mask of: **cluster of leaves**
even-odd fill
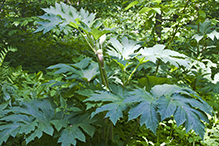
[[[80,140],[85,142],[85,136],[80,128],[82,128],[88,135],[93,136],[95,129],[91,124],[95,121],[89,119],[89,114],[78,114],[82,111],[76,107],[71,107],[73,112],[72,111],[70,115],[66,115],[62,112],[55,114],[55,105],[52,105],[53,102],[48,99],[39,100],[35,99],[27,102],[20,102],[19,105],[8,108],[7,110],[1,111],[0,116],[1,114],[1,121],[6,121],[1,123],[0,128],[1,132],[1,136],[0,143],[1,145],[4,141],[6,142],[9,136],[16,137],[17,134],[21,134],[25,135],[25,143],[27,144],[31,141],[35,139],[36,137],[40,138],[45,133],[49,135],[53,136],[55,131],[59,136],[58,142],[62,142],[62,146],[70,146],[70,144],[76,145],[76,139]]]
[[[43,35],[48,37],[53,36],[54,40],[62,38],[68,42],[74,43],[82,40],[88,44],[83,48],[89,48],[94,52],[81,53],[77,47],[82,44],[76,45],[77,50],[68,53],[76,53],[77,57],[73,58],[74,64],[65,64],[61,63],[48,67],[48,75],[53,77],[44,77],[42,72],[30,75],[18,68],[11,73],[10,85],[4,84],[3,93],[0,116],[0,144],[10,141],[9,137],[17,138],[21,136],[24,145],[30,144],[36,138],[42,139],[46,135],[51,136],[55,142],[64,146],[77,145],[127,145],[138,145],[138,139],[144,144],[160,143],[169,144],[177,144],[176,140],[171,140],[173,136],[193,144],[201,139],[207,139],[205,133],[205,126],[208,121],[208,115],[212,115],[212,108],[200,97],[198,93],[210,98],[210,106],[218,100],[216,95],[214,100],[207,92],[217,95],[218,85],[218,74],[215,75],[214,80],[211,79],[212,73],[211,68],[217,65],[204,57],[204,52],[210,44],[204,43],[202,47],[199,40],[208,41],[218,47],[214,40],[219,38],[215,27],[211,27],[208,22],[204,22],[205,17],[202,10],[190,11],[198,1],[190,5],[183,1],[168,1],[164,3],[158,0],[150,2],[146,0],[143,4],[137,1],[130,3],[125,10],[129,9],[134,6],[141,8],[140,13],[147,23],[151,25],[142,29],[150,30],[148,34],[153,36],[149,41],[139,36],[133,39],[141,40],[141,43],[130,38],[129,33],[120,35],[117,31],[119,27],[113,30],[113,25],[95,18],[95,14],[87,12],[83,8],[79,10],[62,2],[48,8],[42,9],[45,13],[37,24],[35,32],[43,31]],[[182,36],[176,37],[177,31],[187,32],[191,28],[195,29],[188,34],[191,40],[196,40],[196,47],[192,46],[196,54],[187,56],[174,50],[178,40],[181,44],[184,40]],[[172,14],[180,15],[176,23],[169,20],[163,24],[164,28],[171,26],[161,37],[159,30],[157,35],[161,40],[157,39],[155,31],[159,27],[157,20],[162,11],[164,19],[171,19]],[[196,22],[203,22],[184,30],[182,23],[188,23],[197,12],[200,16]],[[172,39],[166,44],[158,44],[167,42],[168,34]],[[165,132],[169,128],[178,134]],[[132,21],[128,19],[121,23],[128,24]],[[120,36],[105,35],[112,32]],[[160,136],[163,131],[167,139]],[[189,13],[186,17],[182,17],[184,13]],[[173,11],[166,11],[170,6]],[[152,42],[145,46],[144,42]],[[206,78],[207,72],[211,75]],[[196,28],[198,35],[194,34]],[[135,28],[140,30],[142,26]],[[68,35],[63,37],[62,33]],[[26,23],[19,23],[20,26]],[[178,7],[173,7],[177,3]],[[154,133],[149,135],[150,131]],[[205,89],[201,88],[206,85]]]

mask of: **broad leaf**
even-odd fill
[[[195,38],[198,43],[204,36],[205,35],[201,35],[197,34],[192,37]]]
[[[98,70],[99,68],[97,63],[92,62],[87,69],[85,69],[81,70],[82,74],[80,74],[82,78],[86,78],[88,82],[95,76],[99,73]]]
[[[60,69],[54,73],[56,74],[70,72],[75,72],[76,70],[76,69],[68,65],[64,64],[56,64],[58,65],[54,65],[47,68],[48,69]]]
[[[61,146],[71,146],[71,144],[75,146],[77,142],[76,139],[80,140],[81,141],[85,142],[85,136],[79,128],[78,125],[70,125],[72,126],[68,126],[66,129],[62,130],[61,136],[58,140],[59,144],[60,142],[62,143]]]
[[[121,43],[114,37],[112,38],[108,41],[112,44],[113,48],[111,46],[110,49],[112,49],[107,51],[109,55],[117,57],[120,59],[129,59],[132,57],[129,55],[134,55],[134,51],[138,49],[139,47],[140,49],[140,45],[137,45],[138,42],[131,40],[130,41],[127,37],[123,37],[121,41]]]
[[[90,64],[91,58],[86,58],[77,63],[76,63],[72,65],[80,69],[84,69],[85,68]]]
[[[98,70],[98,64],[95,62],[91,62],[91,59],[84,59],[79,62],[75,64],[68,65],[64,64],[59,64],[48,67],[47,69],[58,69],[55,73],[55,74],[64,73],[69,73],[70,76],[66,77],[66,79],[78,79],[83,81],[84,80],[89,82],[91,80],[99,73]],[[62,84],[62,82],[59,82],[59,84]],[[74,68],[75,66],[77,68]],[[72,67],[73,65],[74,67]],[[54,84],[53,86],[55,86]]]
[[[127,10],[132,7],[138,4],[140,2],[138,1],[134,1],[130,3],[124,10]]]
[[[138,80],[139,84],[147,88],[145,89],[149,92],[153,86],[160,84],[169,83],[170,83],[170,79],[166,78],[159,77],[153,76],[145,76],[147,77],[139,78]]]
[[[95,112],[92,113],[92,117],[93,117],[97,114],[104,111],[108,111],[105,117],[109,117],[109,118],[112,122],[115,125],[118,120],[123,117],[123,115],[122,110],[123,112],[126,108],[127,107],[125,103],[123,103],[123,101],[125,97],[124,93],[122,93],[120,92],[124,90],[119,86],[118,85],[118,89],[122,90],[119,92],[121,93],[114,94],[110,92],[106,91],[99,91],[99,93],[98,94],[94,94],[89,98],[83,101],[85,102],[89,101],[104,102],[111,102],[97,108]]]
[[[44,34],[55,28],[57,26],[62,22],[62,19],[60,17],[53,15],[45,15],[40,17],[40,18],[47,20],[49,19],[49,21],[38,22],[37,24],[41,24],[40,25],[36,31],[34,33],[44,30],[43,31]]]
[[[125,99],[123,103],[132,103],[129,112],[129,120],[135,119],[140,116],[140,124],[142,125],[144,124],[156,134],[156,130],[160,121],[173,116],[178,126],[184,124],[187,132],[192,129],[203,138],[205,129],[204,125],[201,121],[208,122],[208,118],[206,113],[212,115],[212,108],[204,101],[193,91],[189,89],[181,87],[174,85],[163,84],[165,85],[156,85],[151,89],[150,93],[142,89],[137,89],[132,92],[130,92],[130,96]]]
[[[94,38],[96,40],[100,38],[101,36],[110,32],[112,31],[106,30],[98,30],[97,28],[93,28],[95,29],[92,29],[91,34]]]
[[[140,116],[140,125],[141,125],[145,124],[147,128],[151,129],[156,135],[156,130],[159,123],[160,119],[158,112],[156,110],[156,98],[155,98],[149,93],[142,89],[137,89],[130,93],[131,96],[127,97],[124,102],[127,103],[138,103],[138,104],[131,108],[129,112],[129,120],[135,119],[136,118]]]
[[[66,126],[70,123],[65,119],[58,119],[60,120],[56,119],[49,122],[54,125],[57,131],[60,131],[62,127],[68,127]]]
[[[139,57],[145,57],[146,60],[149,60],[155,63],[157,59],[161,59],[164,63],[170,62],[169,63],[177,67],[179,67],[179,65],[186,66],[184,67],[189,67],[189,61],[187,56],[183,54],[178,53],[178,52],[166,49],[163,49],[166,47],[163,45],[156,45],[150,48],[145,48],[141,49],[138,53],[140,53],[142,56]]]
[[[45,20],[44,22],[38,22],[38,24],[42,25],[34,32],[40,32],[38,31],[44,30],[43,33],[45,33],[49,31],[57,26],[60,27],[61,30],[68,25],[74,27],[74,28],[78,28],[79,24],[79,21],[83,22],[85,24],[90,27],[95,21],[94,22],[95,16],[95,14],[91,13],[91,14],[86,11],[83,9],[82,9],[79,11],[78,11],[73,7],[65,4],[61,2],[60,4],[56,3],[55,2],[55,7],[50,6],[50,8],[47,8],[43,9],[46,13],[42,16],[39,17]]]
[[[65,117],[65,120],[68,120],[70,123],[71,124],[66,127],[68,128],[66,128],[61,131],[61,135],[57,141],[63,143],[60,145],[65,146],[76,145],[77,141],[77,139],[81,141],[85,142],[85,138],[86,138],[84,133],[83,133],[81,129],[86,132],[86,133],[92,137],[95,131],[95,126],[94,128],[91,124],[96,120],[90,120],[90,115],[88,114],[86,114],[75,116],[75,114],[73,113]],[[73,118],[71,117],[74,116]]]
[[[35,139],[35,137],[36,137],[40,138],[44,132],[50,135],[53,135],[54,130],[52,126],[48,123],[54,115],[54,110],[51,103],[47,100],[46,99],[42,101],[34,100],[27,102],[23,102],[21,103],[21,107],[17,106],[11,107],[9,109],[5,110],[4,114],[9,114],[7,115],[6,115],[2,118],[0,118],[0,121],[6,121],[9,123],[5,123],[5,129],[1,124],[0,129],[1,130],[0,135],[4,133],[10,129],[10,133],[14,138],[18,133],[23,134],[27,134],[31,133],[26,139],[27,144],[31,141]],[[6,136],[3,140],[7,139],[7,137]],[[1,144],[4,141],[0,141]],[[35,131],[32,133],[30,132]],[[36,129],[34,128],[37,127]]]
[[[215,38],[219,39],[219,33],[215,30],[213,31],[209,34],[206,35],[209,37],[214,41],[214,37]]]
[[[189,89],[179,87],[175,85],[169,85],[165,84],[163,85],[158,85],[152,88],[151,93],[152,93],[154,97],[158,98],[157,102],[158,106],[158,111],[161,116],[161,120],[163,120],[172,116],[174,116],[174,120],[175,119],[178,126],[183,124],[185,123],[186,130],[187,132],[192,129],[203,138],[205,129],[204,130],[204,125],[200,120],[207,122],[208,122],[208,119],[206,113],[211,114],[212,114],[212,108],[204,101],[198,96],[197,96],[195,92]],[[197,97],[197,99],[193,98]],[[194,95],[196,96],[191,96]]]

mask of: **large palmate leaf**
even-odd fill
[[[39,25],[40,23],[40,25],[36,31],[34,32],[38,32],[43,30],[43,32],[44,34],[48,32],[52,29],[56,27],[58,25],[63,21],[60,17],[53,15],[47,15],[39,17],[42,18],[46,20],[50,19],[49,20],[49,21],[38,22]]]
[[[168,62],[173,65],[177,67],[180,65],[187,67],[189,67],[189,61],[187,56],[183,54],[178,53],[178,52],[166,49],[164,49],[165,47],[166,46],[162,45],[158,44],[160,45],[156,45],[150,48],[145,48],[141,49],[138,53],[141,53],[142,56],[139,57],[145,57],[146,60],[149,60],[155,63],[157,59],[161,59],[162,61],[166,63]]]
[[[21,103],[21,107],[17,106],[10,107],[10,108],[0,112],[0,115],[4,115],[4,116],[0,118],[1,123],[2,122],[6,121],[7,122],[1,125],[0,126],[0,135],[4,135],[0,140],[0,144],[7,140],[10,135],[14,137],[19,133],[22,134],[30,134],[26,139],[27,144],[31,141],[35,139],[35,137],[36,137],[40,138],[44,132],[52,136],[54,131],[53,127],[51,126],[49,122],[54,116],[54,110],[52,106],[48,100],[38,101],[40,100],[33,100],[28,102],[23,102]],[[7,132],[6,136],[4,133]],[[33,133],[31,132],[34,131]]]
[[[139,43],[133,40],[129,40],[127,37],[123,37],[121,41],[121,43],[114,37],[112,38],[108,41],[112,44],[113,48],[111,47],[109,48],[111,49],[107,51],[110,56],[112,56],[116,57],[120,59],[129,59],[132,57],[129,55],[134,55],[134,51],[138,49],[139,47],[140,49],[140,45],[136,44]]]
[[[208,122],[207,114],[205,113],[212,114],[212,108],[195,93],[194,91],[174,85],[169,85],[165,84],[163,85],[157,85],[152,88],[150,93],[142,89],[137,89],[130,93],[131,96],[127,97],[124,101],[126,103],[136,103],[135,106],[131,107],[129,114],[129,120],[134,119],[140,116],[140,123],[141,125],[145,124],[147,128],[151,129],[155,134],[159,122],[169,117],[173,116],[178,126],[184,124],[187,132],[192,129],[203,138],[205,129],[204,130],[204,125],[201,121]]]
[[[68,77],[65,78],[67,79],[79,79],[83,81],[84,80],[89,82],[92,79],[99,73],[98,70],[98,64],[95,62],[91,62],[91,59],[84,59],[79,62],[75,64],[68,65],[64,64],[59,64],[48,67],[47,69],[58,69],[55,73],[55,74],[62,73],[68,73],[71,75]]]
[[[104,111],[108,111],[105,117],[109,117],[109,118],[112,122],[115,125],[118,120],[123,117],[123,113],[122,112],[127,108],[126,103],[123,102],[123,101],[125,98],[125,94],[126,94],[123,89],[119,86],[118,85],[116,90],[115,88],[117,94],[114,94],[110,92],[106,91],[98,91],[98,93],[94,94],[89,98],[83,101],[85,102],[89,101],[102,102],[107,102],[107,104],[105,104],[96,109],[96,111],[92,113],[92,117],[99,113]]]
[[[85,114],[72,117],[73,114],[65,117],[70,123],[72,125],[70,125],[66,128],[61,131],[61,135],[57,141],[62,143],[61,146],[67,146],[76,145],[77,141],[77,139],[84,142],[86,141],[86,138],[84,132],[85,132],[92,137],[95,131],[95,126],[94,128],[91,124],[96,120],[90,120],[90,116],[89,114]],[[81,130],[82,128],[83,130],[83,131]]]
[[[26,136],[25,140],[27,145],[31,141],[33,141],[36,137],[41,138],[44,133],[53,136],[55,129],[60,133],[56,133],[59,137],[58,142],[62,143],[61,146],[70,146],[71,144],[76,145],[78,139],[79,140],[85,142],[85,133],[92,137],[95,131],[95,126],[94,128],[91,124],[96,121],[94,119],[90,120],[90,114],[83,113],[82,115],[80,109],[70,113],[67,115],[61,112],[55,115],[55,109],[56,107],[50,99],[46,99],[40,100],[35,99],[30,101],[25,102],[21,102],[20,106],[14,106],[4,110],[0,111],[0,146],[4,142],[6,142],[10,136],[15,137],[19,134]],[[79,109],[76,107],[70,107],[72,108]]]
[[[98,73],[98,68],[99,68],[97,63],[95,62],[90,62],[89,66],[86,68],[84,68],[80,67],[79,70],[76,71],[75,74],[71,75],[72,76],[65,78],[68,79],[77,79],[78,77],[78,76],[84,80],[88,81],[88,82],[96,76],[99,72]],[[77,74],[77,76],[74,75]],[[74,64],[73,65],[74,67]]]
[[[130,109],[129,114],[129,120],[131,120],[141,116],[140,122],[140,126],[141,125],[145,124],[147,128],[151,129],[155,134],[156,132],[156,130],[160,120],[158,112],[156,110],[156,102],[155,104],[156,99],[154,96],[142,89],[137,89],[130,93],[131,96],[127,97],[124,102],[127,103],[138,103],[138,104]]]
[[[63,29],[65,26],[69,25],[78,29],[79,21],[81,21],[88,26],[90,26],[94,23],[95,15],[84,10],[83,8],[79,11],[78,11],[73,7],[61,2],[60,4],[58,3],[55,4],[55,7],[50,6],[50,8],[45,8],[43,9],[46,13],[42,16],[39,17],[45,20],[45,22],[38,22],[39,25],[40,23],[40,27],[34,32],[40,32],[38,31],[44,30],[43,33],[45,33],[49,31],[57,26],[61,28],[59,29]]]

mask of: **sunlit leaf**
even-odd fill
[[[214,39],[215,38],[219,39],[219,33],[215,30],[213,31],[209,34],[206,35],[211,38],[213,41]]]
[[[59,3],[55,3],[55,6],[50,6],[50,8],[46,8],[42,9],[46,12],[43,16],[38,16],[41,18],[45,20],[46,21],[40,22],[37,23],[40,24],[40,25],[36,31],[34,32],[38,32],[44,30],[43,33],[49,32],[49,31],[57,26],[62,30],[64,28],[68,25],[73,27],[74,28],[78,28],[79,26],[79,22],[83,22],[86,26],[91,27],[91,26],[94,22],[95,16],[95,14],[87,12],[82,7],[80,11],[78,11],[73,7],[62,2]]]
[[[145,13],[150,11],[151,9],[152,8],[145,7],[143,8],[139,11],[139,14]]]
[[[112,37],[109,41],[113,46],[115,48],[110,48],[112,49],[108,51],[108,54],[119,58],[120,59],[129,59],[132,57],[129,55],[133,55],[135,50],[137,50],[141,46],[137,44],[138,42],[131,40],[130,41],[127,37],[123,37],[121,41],[121,43],[114,37]]]
[[[149,60],[155,63],[156,63],[157,59],[161,59],[164,63],[170,62],[169,63],[177,67],[179,67],[179,65],[186,66],[184,67],[189,67],[189,61],[187,56],[183,54],[178,53],[178,52],[166,49],[163,49],[166,47],[163,45],[156,45],[150,48],[145,48],[141,49],[138,53],[141,53],[142,56],[139,57],[145,57],[146,60]]]
[[[124,10],[127,10],[132,7],[138,4],[140,2],[138,1],[134,1],[130,3]]]

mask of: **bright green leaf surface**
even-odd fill
[[[130,40],[126,37],[123,37],[121,41],[121,44],[117,39],[113,37],[108,41],[112,44],[114,48],[110,48],[112,49],[107,51],[109,55],[117,57],[120,59],[129,59],[131,58],[130,55],[133,55],[135,50],[136,50],[141,47],[139,46],[141,45],[137,45],[137,42],[132,40]]]
[[[213,41],[214,39],[215,38],[219,39],[219,33],[215,30],[213,31],[209,34],[206,35],[211,38]]]
[[[163,49],[166,47],[163,45],[156,45],[150,48],[145,48],[140,50],[139,53],[141,53],[143,57],[145,57],[146,60],[149,60],[155,63],[158,58],[162,60],[162,61],[166,63],[169,62],[171,63],[169,64],[175,65],[173,66],[179,67],[179,65],[186,66],[184,67],[189,67],[189,60],[186,60],[186,58],[189,58],[183,54],[178,53],[178,52],[166,49]],[[175,58],[178,57],[180,58]],[[182,58],[184,59],[181,59]]]
[[[140,2],[138,1],[134,1],[132,2],[124,9],[127,10],[132,7],[138,4]]]

